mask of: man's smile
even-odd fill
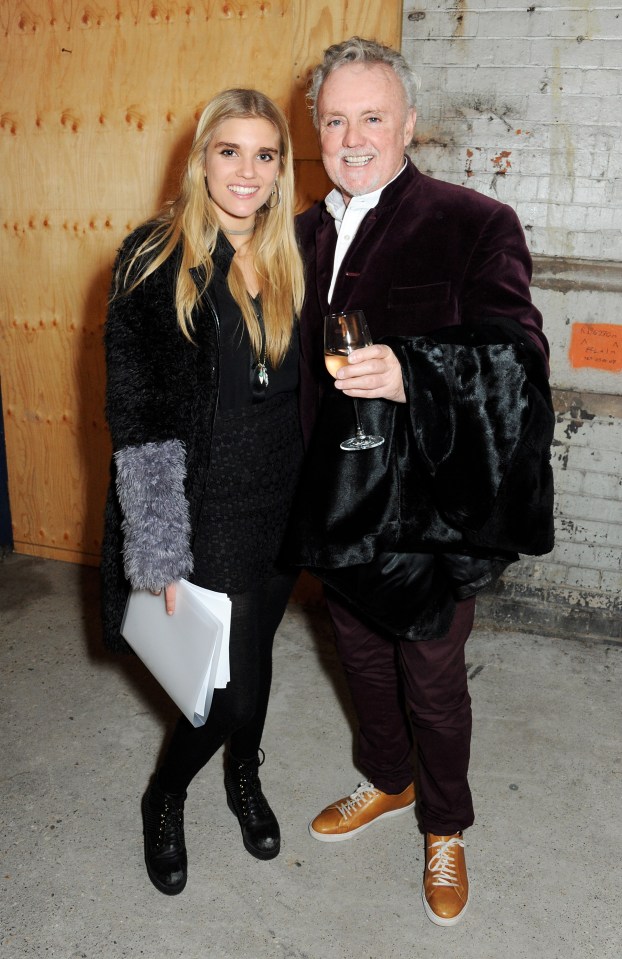
[[[362,155],[364,156],[357,155],[355,156],[350,155],[342,157],[345,163],[350,166],[357,167],[361,167],[366,165],[374,159],[373,155]]]

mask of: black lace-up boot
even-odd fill
[[[187,858],[184,834],[184,805],[186,793],[175,795],[164,792],[153,782],[143,797],[142,806],[145,859],[148,874],[155,887],[165,895],[174,895],[182,892],[186,884],[187,876]]]
[[[237,817],[241,828],[244,845],[249,853],[259,859],[266,860],[275,858],[280,850],[280,831],[278,823],[262,791],[258,770],[266,757],[260,749],[261,760],[257,757],[241,761],[229,754],[225,775],[225,784],[229,808]]]

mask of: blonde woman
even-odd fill
[[[125,240],[117,260],[105,334],[107,367],[107,414],[114,450],[102,562],[105,638],[110,649],[124,649],[118,628],[130,586],[162,593],[167,612],[174,616],[176,582],[183,576],[202,586],[227,592],[232,600],[229,686],[216,692],[206,725],[196,729],[182,716],[142,802],[146,867],[154,886],[167,895],[180,893],[187,882],[187,861],[183,823],[184,801],[192,779],[224,743],[228,743],[225,783],[228,804],[238,819],[246,849],[259,860],[275,858],[280,848],[279,825],[264,796],[258,776],[262,736],[270,688],[273,637],[284,612],[294,578],[279,566],[278,555],[302,453],[297,407],[298,343],[296,320],[303,297],[303,272],[293,227],[293,169],[291,143],[285,118],[278,106],[256,90],[233,89],[222,92],[207,105],[199,121],[177,199]]]

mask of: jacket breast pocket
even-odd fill
[[[443,326],[451,325],[458,322],[454,303],[451,293],[451,285],[448,281],[439,283],[414,286],[395,286],[390,289],[388,298],[387,323],[386,332],[398,335],[410,335],[422,333]]]

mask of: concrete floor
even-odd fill
[[[277,638],[273,694],[265,738],[264,787],[283,827],[283,853],[273,862],[258,862],[244,851],[236,821],[226,806],[220,756],[215,758],[192,785],[187,806],[189,884],[181,897],[167,898],[151,887],[143,865],[139,800],[175,711],[137,660],[111,658],[101,650],[98,635],[98,572],[91,569],[14,555],[0,563],[0,657],[3,691],[1,958],[56,957],[63,959],[161,959],[469,959],[617,959],[622,953],[619,891],[622,887],[620,647],[513,633],[474,633],[467,647],[475,718],[472,775],[477,821],[466,837],[472,893],[469,911],[462,924],[445,930],[425,918],[420,899],[423,847],[414,816],[406,815],[376,826],[349,843],[319,844],[308,835],[306,822],[325,804],[351,791],[363,777],[354,764],[352,716],[323,612],[291,605]]]

